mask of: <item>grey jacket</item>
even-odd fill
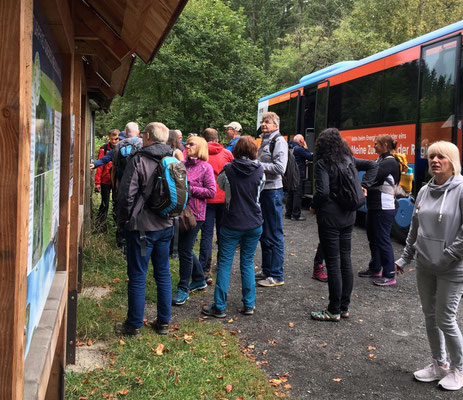
[[[273,154],[270,153],[270,148],[269,148],[271,139],[280,132],[277,130],[266,136],[262,135],[262,140],[261,145],[258,150],[258,159],[261,165],[263,166],[266,179],[264,190],[271,189],[279,189],[283,187],[282,177],[284,174],[286,169],[288,158],[288,144],[283,136],[276,140]]]
[[[434,183],[434,178],[419,191],[405,248],[401,257],[396,264],[402,267],[411,262],[416,255],[417,268],[423,268],[455,281],[463,281],[463,198],[463,178],[461,174],[449,179],[445,184],[439,186]]]

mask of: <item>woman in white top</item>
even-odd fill
[[[176,158],[180,161],[184,161],[183,149],[183,145],[181,143],[177,133],[175,130],[169,130],[169,136],[167,141],[167,145],[171,146],[173,150],[173,156]]]

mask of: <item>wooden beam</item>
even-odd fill
[[[121,65],[121,61],[116,57],[99,41],[92,41],[76,40],[76,54],[90,56],[95,56],[111,70],[115,70]]]
[[[72,54],[74,51],[74,26],[68,1],[58,0],[49,0],[40,2],[40,8],[46,19],[51,32],[62,54]]]
[[[0,221],[0,294],[0,370],[0,399],[6,400],[23,398],[24,367],[24,352],[25,348],[24,331],[26,311],[28,236],[30,170],[30,131],[31,105],[32,51],[33,0],[2,0],[0,8],[0,40],[2,47],[0,58],[0,76],[9,78],[3,80],[0,89]]]
[[[128,2],[125,10],[121,36],[132,49],[137,49],[139,42],[142,37],[142,33],[145,28],[150,9],[153,5],[153,1],[139,0],[133,0]],[[147,62],[149,58],[142,57],[143,61]]]
[[[120,60],[132,52],[125,42],[89,7],[80,0],[75,0],[75,10],[77,18],[83,23],[76,26],[75,36],[75,40],[98,38],[108,49],[112,53]],[[82,32],[82,24],[83,24],[85,28]]]

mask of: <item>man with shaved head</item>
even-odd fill
[[[299,134],[294,136],[293,140],[289,142],[289,148],[294,147],[294,156],[300,172],[300,184],[297,191],[289,191],[286,204],[285,218],[294,221],[303,221],[307,219],[301,215],[301,203],[303,194],[304,182],[306,179],[306,162],[313,159],[312,153],[307,149],[307,145],[303,136]]]

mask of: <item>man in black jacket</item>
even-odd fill
[[[172,154],[171,147],[165,144],[168,138],[168,129],[164,124],[155,122],[147,125],[142,133],[143,146],[128,162],[119,187],[117,216],[118,226],[125,231],[127,247],[127,273],[129,278],[128,289],[128,311],[126,321],[122,323],[116,324],[116,333],[134,336],[140,335],[140,329],[143,325],[143,319],[145,303],[145,285],[148,266],[150,257],[153,265],[154,275],[157,286],[157,318],[151,327],[159,334],[167,334],[171,313],[172,289],[169,265],[169,247],[173,232],[173,224],[172,219],[164,219],[145,207],[145,201],[151,193],[156,180],[158,176],[157,169],[159,161],[164,157]]]

